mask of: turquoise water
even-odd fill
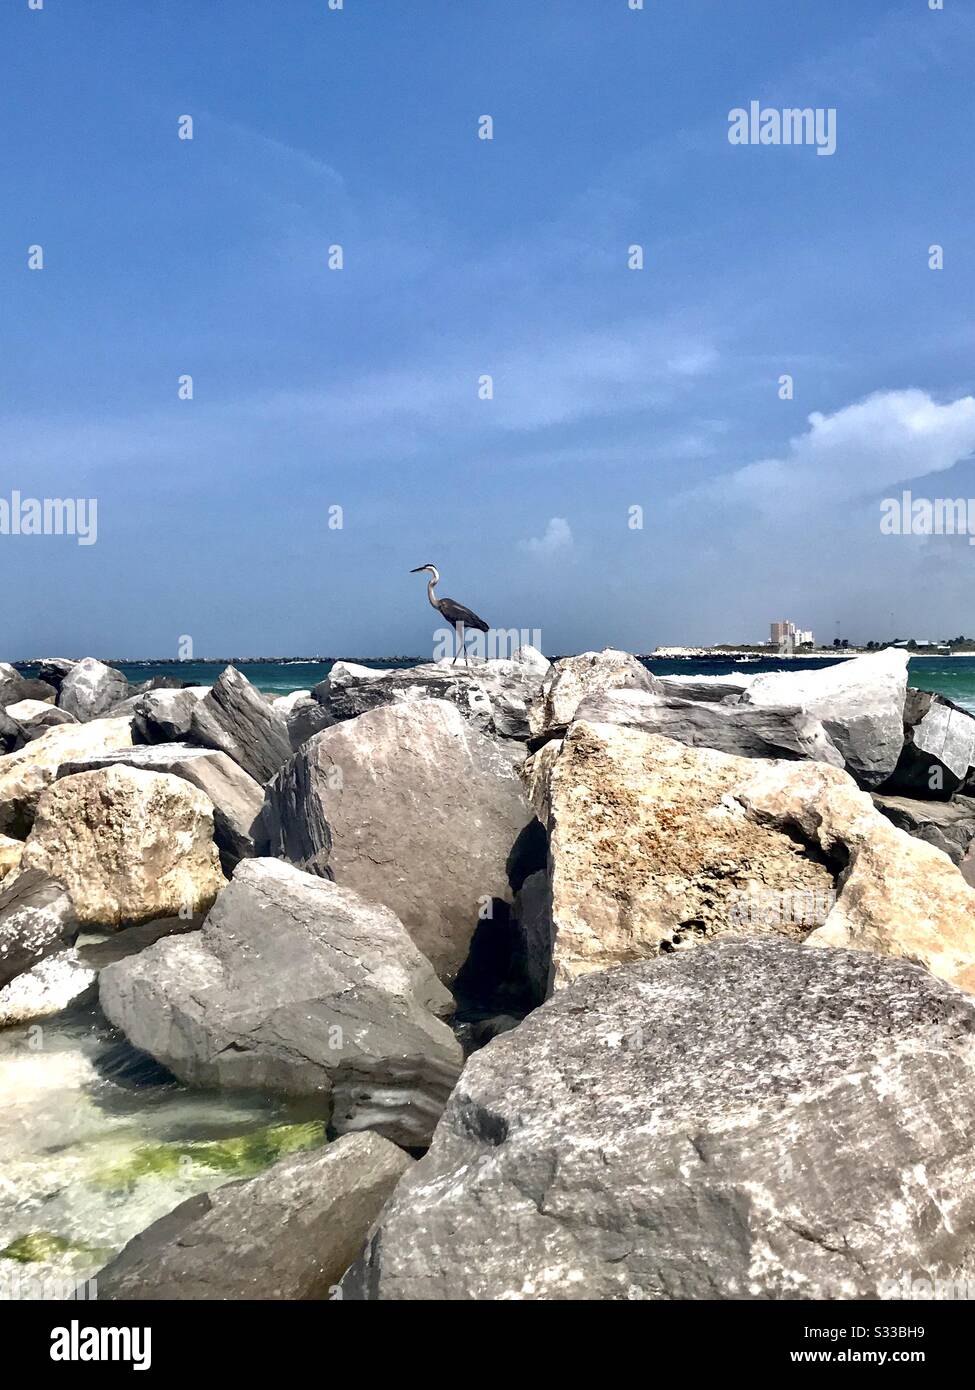
[[[909,680],[912,685],[940,692],[975,713],[975,656],[943,657],[912,657],[909,666]],[[309,689],[327,676],[333,661],[308,659],[273,662],[237,662],[238,666],[260,690],[283,695],[297,689]],[[822,668],[833,663],[828,659],[761,659],[744,663],[731,660],[644,660],[644,664],[655,674],[711,675]],[[120,667],[131,682],[138,683],[154,676],[167,675],[191,684],[210,685],[226,664],[219,661],[175,661],[144,663],[121,663]],[[404,667],[417,664],[426,658],[397,656],[384,659],[360,659],[360,663],[376,669],[394,665]],[[36,674],[30,667],[24,667],[26,674]]]

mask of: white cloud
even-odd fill
[[[548,558],[571,549],[574,542],[570,525],[565,518],[554,517],[549,520],[544,534],[540,537],[531,538],[520,543],[520,548],[529,553]]]
[[[788,452],[782,456],[758,461],[714,481],[702,490],[717,500],[742,505],[769,518],[799,511],[808,512],[846,500],[869,497],[896,484],[945,471],[975,451],[975,398],[967,395],[942,406],[921,389],[879,392],[828,415],[814,411],[809,417],[809,430],[790,441]]]

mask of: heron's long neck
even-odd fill
[[[439,576],[429,578],[427,587],[428,591],[428,597],[430,604],[436,608],[437,604],[435,593],[435,589],[436,585],[439,581]]]

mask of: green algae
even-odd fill
[[[267,1126],[245,1135],[214,1140],[179,1143],[149,1143],[137,1145],[125,1159],[98,1172],[93,1180],[98,1187],[114,1189],[129,1189],[145,1178],[190,1176],[199,1168],[224,1176],[242,1178],[255,1175],[282,1157],[322,1145],[326,1139],[324,1121],[313,1121],[298,1124]]]

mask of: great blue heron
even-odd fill
[[[429,602],[454,628],[458,644],[452,664],[455,664],[463,650],[466,665],[469,661],[466,645],[465,628],[472,628],[485,632],[489,632],[489,625],[465,606],[448,597],[436,597],[435,588],[440,579],[439,571],[433,564],[426,564],[409,571],[413,573],[427,572],[431,575],[427,587]]]

